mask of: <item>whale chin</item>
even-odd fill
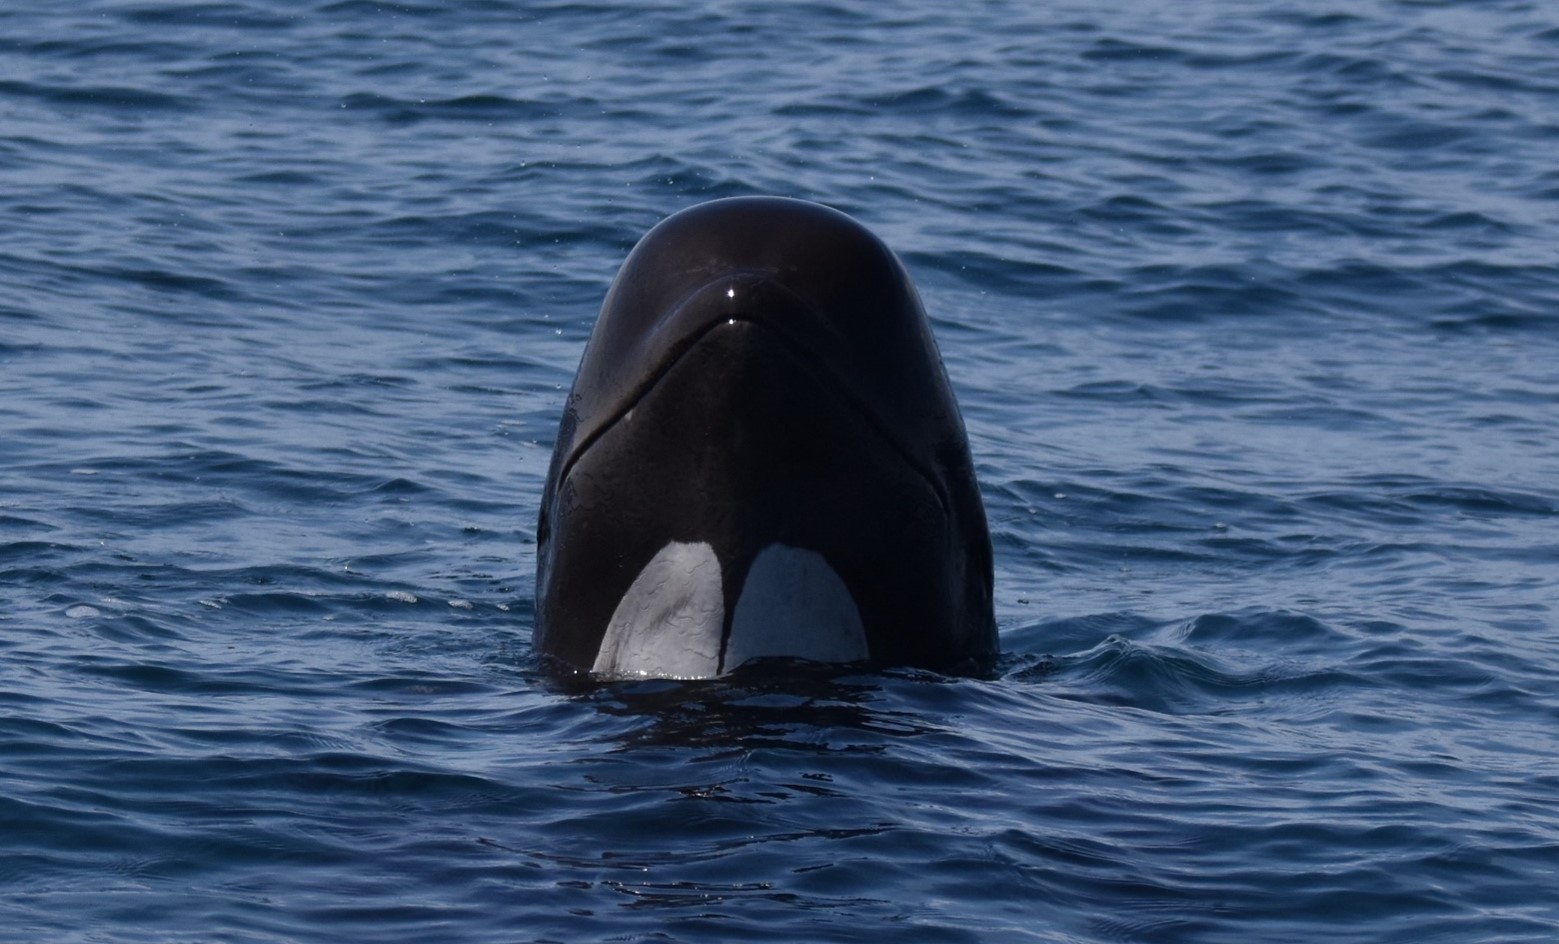
[[[763,549],[748,569],[726,636],[722,568],[710,544],[672,542],[657,553],[637,576],[611,617],[592,671],[602,676],[703,679],[721,676],[757,660],[785,658],[827,663],[869,662],[869,651],[859,611],[843,581],[818,552],[774,544]]]

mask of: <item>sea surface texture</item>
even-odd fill
[[[0,20],[0,940],[8,942],[1328,942],[1552,942],[1559,929],[1559,7],[1547,0],[1274,2],[507,2],[36,0],[3,5]],[[551,674],[533,653],[535,517],[562,403],[603,292],[631,245],[661,217],[709,198],[760,193],[810,198],[852,213],[899,253],[923,294],[968,427],[993,535],[1002,662],[980,678],[911,671],[794,672],[701,683],[594,682]]]

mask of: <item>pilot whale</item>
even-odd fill
[[[990,662],[999,650],[992,609],[991,543],[962,420],[919,297],[898,258],[866,228],[841,212],[793,198],[744,197],[717,200],[677,212],[652,228],[629,254],[605,297],[564,408],[539,514],[535,650],[552,663],[609,677],[712,678],[769,657],[964,672]]]

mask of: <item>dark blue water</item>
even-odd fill
[[[0,11],[0,940],[141,942],[532,941],[1549,941],[1559,937],[1559,137],[1559,9],[1546,2],[909,3],[131,2],[97,0]],[[541,672],[530,647],[536,506],[562,399],[603,290],[632,242],[664,214],[709,198],[748,192],[815,198],[857,216],[899,251],[920,286],[963,406],[992,524],[1004,662],[988,679],[895,672],[680,684],[563,683]]]

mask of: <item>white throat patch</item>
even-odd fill
[[[866,639],[857,605],[841,578],[818,552],[773,543],[762,550],[752,565],[735,608],[731,635],[727,644],[723,668],[729,672],[750,659],[764,657],[794,657],[820,662],[853,662],[868,659]]]
[[[716,677],[758,657],[792,657],[821,662],[850,662],[868,659],[869,651],[858,607],[841,578],[819,553],[780,544],[769,545],[755,558],[736,604],[731,635],[722,661],[720,647],[725,614],[722,567],[710,544],[672,542],[659,551],[638,575],[614,611],[592,669],[602,675],[692,679]]]
[[[724,619],[724,603],[720,562],[709,544],[672,543],[661,549],[638,575],[613,613],[592,670],[603,675],[669,678],[709,678],[718,675],[720,642]]]

